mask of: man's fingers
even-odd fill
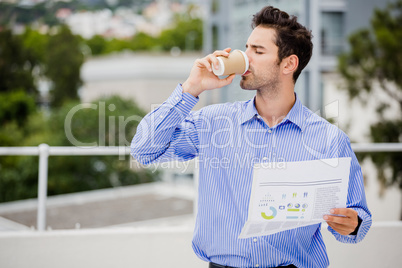
[[[230,84],[230,82],[231,84],[235,76],[235,74],[233,74],[223,79],[220,79],[219,83],[221,84],[218,86],[222,87]]]
[[[350,218],[346,217],[337,216],[325,215],[324,218],[327,222],[332,222],[340,224],[346,224],[350,222],[351,220]]]
[[[358,214],[357,211],[354,210],[350,208],[333,208],[335,209],[331,209],[330,213],[338,215],[343,215],[350,218],[356,218]]]
[[[198,60],[199,65],[197,66],[202,67],[204,67],[208,69],[208,71],[212,72],[212,67],[210,66],[214,65],[215,69],[218,69],[219,67],[219,62],[217,58],[218,56],[228,57],[231,50],[231,48],[227,48],[224,50],[218,50],[213,53],[214,54],[207,55],[207,56],[203,58]]]
[[[358,219],[357,212],[352,209],[348,208],[340,208],[336,209],[331,209],[331,211],[330,212],[340,216],[330,215],[325,215],[324,218],[329,226],[330,226],[336,231],[342,235],[347,235],[353,232],[357,226],[358,224]]]
[[[325,215],[324,218],[327,222],[330,222],[339,224],[353,227],[354,229],[358,224],[358,220],[356,215],[356,218],[352,218],[339,216]]]
[[[339,231],[343,231],[347,232],[349,229],[350,228],[346,228],[344,227],[346,226],[342,225],[336,223],[330,222],[326,223],[334,229],[334,230]]]
[[[206,59],[208,58],[201,58],[203,59],[198,59],[197,61],[197,65],[198,67],[202,67],[206,68],[209,72],[213,72],[212,71],[211,63]]]
[[[342,235],[348,235],[352,232],[353,232],[354,229],[349,228],[345,228],[345,227],[346,226],[335,223],[331,222],[327,222],[328,225],[337,232]]]
[[[212,55],[216,57],[219,56],[225,56],[225,57],[229,56],[229,52],[231,51],[231,48],[227,48],[223,50],[218,50],[213,53]]]
[[[229,48],[226,48],[223,50],[229,53],[231,50],[230,46]]]
[[[217,69],[219,68],[219,62],[217,58],[217,57],[211,54],[212,55],[209,55],[205,58],[211,63],[209,64],[213,64],[216,70]]]
[[[212,72],[212,67],[210,66],[214,65],[217,70],[219,66],[219,62],[217,58],[217,57],[221,56],[226,57],[228,57],[231,50],[231,48],[227,48],[223,50],[218,50],[213,53],[213,54],[208,55],[205,57],[201,59],[196,60],[198,68],[199,67],[205,67],[208,71]]]

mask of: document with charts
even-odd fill
[[[297,162],[286,162],[279,165],[271,163],[261,163],[255,164],[253,172],[253,178],[252,191],[249,204],[248,219],[243,228],[239,238],[245,238],[268,235],[283,231],[308,225],[316,224],[320,222],[324,222],[323,217],[326,214],[330,214],[330,209],[335,208],[346,208],[347,193],[351,160],[350,157]]]

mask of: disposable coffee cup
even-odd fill
[[[247,55],[242,51],[240,50],[234,50],[234,51],[230,53],[228,57],[225,57],[221,56],[217,57],[219,64],[218,69],[215,69],[215,66],[212,64],[213,73],[218,76],[230,75],[233,74],[242,75],[248,71],[249,67],[249,63]]]

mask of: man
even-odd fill
[[[174,159],[187,160],[198,157],[200,168],[198,210],[193,240],[193,248],[198,257],[210,263],[210,267],[327,267],[329,263],[319,224],[289,230],[271,235],[246,239],[237,239],[246,220],[252,181],[253,163],[265,161],[302,161],[340,157],[352,157],[347,200],[347,208],[331,210],[331,215],[323,216],[329,225],[328,229],[341,242],[352,243],[361,242],[371,225],[371,216],[366,203],[361,170],[346,135],[338,129],[303,106],[294,91],[294,85],[300,73],[307,64],[312,54],[311,33],[286,13],[268,5],[253,17],[253,30],[246,44],[246,51],[250,65],[249,69],[242,77],[240,85],[244,90],[256,90],[253,100],[208,106],[196,112],[190,112],[202,92],[222,87],[231,83],[235,75],[220,79],[213,74],[211,65],[218,66],[217,56],[229,56],[230,48],[216,52],[196,61],[187,80],[176,88],[168,100],[142,120],[132,143],[132,155],[145,165],[155,161],[166,161]]]

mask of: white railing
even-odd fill
[[[46,227],[46,206],[47,192],[48,170],[48,156],[71,156],[78,155],[82,156],[105,155],[130,155],[130,148],[125,146],[111,147],[85,147],[63,146],[50,146],[46,144],[40,144],[38,147],[0,147],[0,155],[39,155],[38,193],[37,227],[38,231],[44,231]],[[351,145],[355,153],[364,152],[402,152],[402,143],[356,143]]]
[[[0,147],[0,155],[39,155],[38,188],[38,198],[37,221],[37,229],[40,231],[44,231],[46,227],[46,205],[47,193],[48,171],[48,156],[71,156],[78,155],[82,156],[105,155],[127,155],[131,152],[128,147],[121,146],[117,147],[85,147],[63,146],[50,146],[46,144],[41,144],[36,147]]]

